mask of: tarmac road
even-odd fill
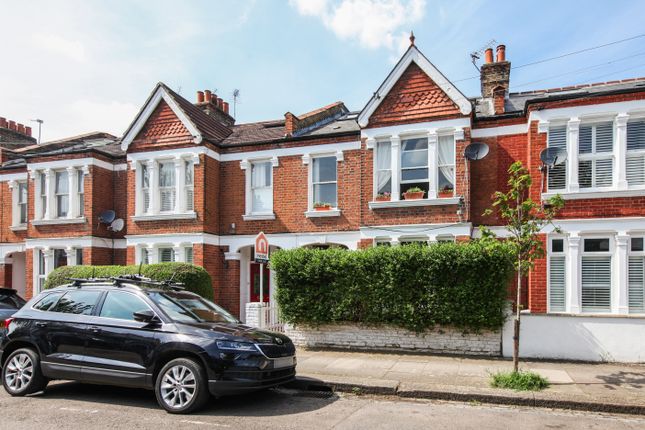
[[[533,408],[507,407],[449,402],[415,401],[375,396],[337,395],[286,390],[269,390],[244,396],[216,399],[205,409],[193,415],[170,415],[159,408],[151,391],[87,385],[69,382],[51,383],[45,393],[23,398],[11,398],[0,387],[0,428],[13,430],[30,429],[72,429],[76,430],[109,429],[209,429],[371,429],[453,429],[458,428],[491,429],[519,428],[523,429],[645,429],[645,416],[612,415]]]

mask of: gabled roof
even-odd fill
[[[458,107],[461,113],[465,115],[470,115],[472,108],[471,103],[413,44],[412,44],[405,53],[385,80],[374,94],[360,113],[358,117],[358,123],[362,128],[368,125],[370,117],[376,110],[385,97],[394,86],[412,62],[418,65],[430,78]]]
[[[193,137],[194,143],[199,144],[205,139],[215,142],[220,142],[225,138],[230,135],[232,131],[214,118],[207,115],[204,111],[187,100],[175,92],[163,83],[159,82],[155,87],[147,100],[131,124],[125,132],[122,140],[121,147],[125,151],[141,130],[161,100],[166,102]]]

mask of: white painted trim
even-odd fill
[[[361,141],[348,142],[303,146],[284,148],[279,148],[270,150],[250,151],[227,154],[221,154],[220,159],[221,162],[236,161],[262,159],[271,159],[279,157],[294,156],[310,154],[313,155],[317,153],[336,153],[340,151],[361,150]]]
[[[254,213],[247,215],[242,215],[243,220],[246,221],[250,221],[269,220],[275,220],[276,218],[275,213],[259,214],[252,214]]]
[[[618,190],[613,188],[604,189],[601,191],[589,191],[567,192],[548,192],[542,194],[542,199],[543,201],[556,196],[558,194],[565,200],[593,199],[600,198],[611,198],[632,197],[645,196],[645,188],[636,189]]]
[[[445,198],[423,199],[414,200],[382,201],[372,201],[368,203],[369,209],[395,208],[406,207],[431,206],[446,205],[458,205],[461,198],[457,197]]]
[[[520,124],[477,129],[477,128],[471,130],[471,138],[482,138],[500,136],[505,135],[524,134],[528,133],[529,125],[528,123],[524,124]]]
[[[320,244],[331,243],[340,244],[354,250],[357,248],[361,235],[359,231],[333,231],[329,232],[282,233],[270,234],[266,235],[269,240],[270,245],[285,249],[296,248],[313,244]],[[221,246],[228,246],[231,252],[238,251],[242,248],[254,246],[256,235],[230,235],[221,237]]]
[[[81,168],[79,167],[93,166],[102,168],[111,171],[127,169],[123,163],[118,164],[114,164],[94,158],[88,157],[87,158],[69,159],[64,159],[44,162],[30,163],[26,166],[29,171],[50,169],[54,170],[72,167]]]
[[[1,243],[0,246],[0,258],[5,259],[7,254],[10,254],[14,252],[24,252],[26,248],[25,247],[25,243]]]
[[[172,245],[176,243],[185,243],[202,244],[220,246],[220,236],[207,233],[180,233],[178,234],[165,234],[143,235],[126,235],[125,238],[128,247],[132,246],[143,245],[149,246],[150,244],[154,245],[165,244]]]
[[[0,175],[0,182],[15,181],[24,181],[28,180],[28,173],[26,172],[20,172],[22,173],[18,173],[6,174]]]
[[[197,218],[196,212],[192,212],[180,213],[162,213],[151,215],[138,215],[129,217],[134,221],[137,222],[153,221],[170,220],[195,219]]]
[[[21,224],[16,226],[11,226],[10,229],[12,231],[26,231],[27,229],[27,225],[25,224]]]
[[[616,217],[612,218],[567,219],[556,219],[552,223],[559,228],[563,234],[577,235],[594,234],[613,234],[617,233],[626,234],[635,234],[633,233],[645,234],[645,217]],[[499,237],[504,238],[510,235],[504,226],[486,226]],[[541,230],[541,233],[550,234],[554,232],[554,226],[548,225]],[[473,237],[477,238],[481,237],[481,233],[478,228],[473,231]]]
[[[103,238],[92,236],[81,236],[79,237],[49,238],[27,239],[25,241],[25,245],[26,249],[36,249],[41,248],[60,249],[72,247],[73,248],[87,248],[91,247],[102,248],[112,248],[112,240],[108,238]],[[114,249],[126,249],[126,241],[123,239],[114,239]]]
[[[581,120],[597,119],[600,116],[609,116],[614,117],[620,113],[625,113],[636,116],[645,115],[645,100],[636,100],[632,101],[607,103],[599,103],[590,105],[569,107],[545,109],[531,112],[529,116],[529,123],[533,121],[547,122],[560,120],[567,121],[571,118],[577,117]]]
[[[361,127],[367,127],[371,116],[408,67],[412,62],[416,63],[452,101],[456,104],[463,115],[469,115],[472,110],[472,103],[419,51],[413,44],[399,61],[386,79],[371,98],[358,116],[358,122]]]
[[[31,224],[35,226],[46,225],[55,225],[76,224],[80,224],[88,222],[85,217],[80,217],[78,218],[61,218],[47,219],[31,220]]]
[[[433,241],[438,237],[450,235],[454,237],[461,236],[471,236],[472,227],[472,223],[456,223],[454,224],[442,223],[436,224],[417,224],[376,226],[360,227],[361,239],[393,239],[396,243],[399,239],[414,238],[428,238]]]
[[[388,138],[397,135],[402,138],[404,138],[409,135],[427,135],[428,130],[434,130],[439,134],[454,132],[460,129],[471,127],[470,117],[454,119],[425,122],[382,127],[365,129],[361,130],[361,138],[371,139]]]
[[[152,96],[146,104],[143,110],[133,123],[128,129],[122,140],[121,147],[123,151],[127,150],[130,144],[136,137],[146,123],[148,119],[162,99],[168,104],[175,114],[193,137],[193,143],[200,144],[203,138],[195,125],[177,104],[173,98],[168,93],[162,85],[158,84]]]
[[[177,157],[184,158],[192,157],[195,164],[199,164],[199,155],[203,154],[215,160],[220,161],[220,154],[207,147],[201,146],[189,147],[161,150],[129,153],[127,155],[127,161],[131,163],[131,166],[137,162],[141,162],[150,160],[173,159]]]
[[[340,216],[341,212],[341,210],[331,208],[333,209],[327,210],[322,211],[324,210],[318,211],[314,210],[308,211],[305,212],[305,216],[308,218],[313,218],[332,217],[336,217]]]
[[[242,257],[241,253],[237,252],[225,252],[224,255],[225,260],[228,261],[233,261],[237,260],[238,261],[242,259]]]

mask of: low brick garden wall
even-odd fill
[[[296,346],[310,348],[335,348],[357,350],[404,351],[433,353],[496,356],[501,355],[501,333],[497,331],[483,331],[477,334],[465,334],[460,330],[449,328],[435,328],[419,334],[400,328],[392,326],[363,326],[352,324],[325,325],[317,327],[295,326],[287,324],[284,331],[293,341]]]

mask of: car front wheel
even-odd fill
[[[158,374],[155,386],[155,392],[158,402],[167,412],[178,414],[185,414],[193,412],[204,406],[210,396],[208,389],[208,382],[203,369],[198,363],[191,359],[185,358],[179,358],[173,360],[166,364]]]
[[[38,355],[34,350],[27,348],[23,348],[15,351],[8,357],[2,370],[2,380],[5,390],[12,396],[22,396],[35,393],[43,390],[47,384],[47,379],[41,374],[40,361]]]

